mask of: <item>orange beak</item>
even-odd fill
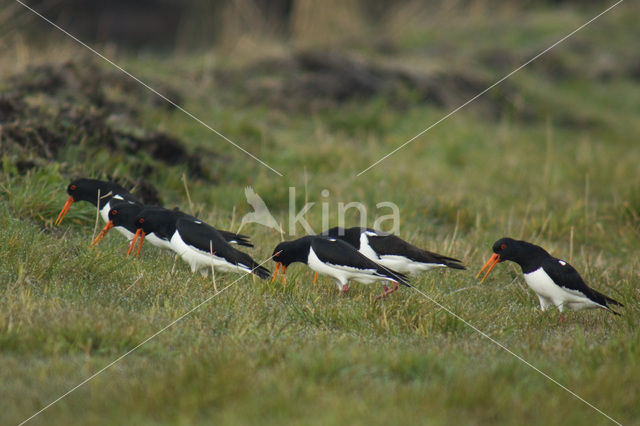
[[[476,277],[476,279],[480,277],[481,274],[484,270],[488,268],[488,269],[481,281],[482,284],[484,281],[493,269],[500,261],[500,257],[498,254],[494,253],[479,272]]]
[[[65,204],[59,214],[55,222],[56,226],[60,224],[65,216],[69,210],[74,201],[73,197],[69,196]]]
[[[285,276],[286,272],[286,268],[282,263],[278,262],[277,261],[272,281],[273,282],[276,280],[280,267],[282,267],[282,280],[283,286],[286,285],[286,280]]]
[[[142,236],[138,250],[136,256],[139,254],[144,236],[144,231],[140,228],[138,228],[130,245],[127,254],[127,256],[129,256],[133,249],[138,238],[142,235]]]
[[[96,237],[90,245],[90,247],[92,247],[96,245],[105,237],[107,233],[114,225],[112,221],[108,221],[104,228],[101,231]]]

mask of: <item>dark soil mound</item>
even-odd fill
[[[148,176],[161,165],[183,165],[192,177],[211,179],[211,172],[204,166],[206,159],[210,165],[217,156],[212,152],[200,152],[196,155],[189,152],[184,143],[174,136],[159,132],[150,132],[137,126],[136,121],[140,107],[158,107],[167,103],[157,103],[159,98],[121,74],[106,72],[91,63],[67,63],[58,65],[45,65],[33,68],[11,78],[5,86],[11,89],[0,95],[0,154],[9,155],[21,171],[46,162],[65,161],[70,149],[75,153],[74,158],[89,159],[105,154],[126,162],[141,175]],[[175,99],[180,98],[174,91],[164,88],[160,90]]]
[[[330,108],[338,103],[354,100],[363,100],[382,95],[390,99],[390,106],[402,106],[408,103],[422,102],[447,107],[456,107],[481,92],[493,83],[489,76],[474,71],[424,72],[398,65],[380,63],[355,56],[333,52],[315,51],[302,51],[284,59],[263,61],[239,71],[220,73],[219,78],[223,84],[233,83],[241,75],[251,102],[266,102],[275,107],[290,110]],[[517,92],[509,83],[505,82],[478,100],[475,108],[495,114],[506,107],[513,109]]]

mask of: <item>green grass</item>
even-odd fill
[[[347,103],[332,110],[284,113],[266,106],[220,101],[217,87],[197,88],[197,76],[202,59],[197,55],[177,63],[166,58],[149,56],[120,58],[135,74],[183,88],[186,108],[286,175],[280,179],[181,113],[148,106],[140,119],[145,127],[177,133],[193,147],[206,146],[223,156],[216,183],[188,180],[194,212],[221,229],[237,229],[241,216],[250,210],[244,199],[243,187],[251,184],[281,221],[288,217],[288,186],[296,186],[298,210],[306,198],[316,203],[307,218],[316,231],[322,230],[321,202],[329,202],[332,226],[337,224],[337,202],[363,201],[374,214],[379,201],[393,201],[401,208],[400,235],[417,245],[464,259],[468,271],[436,271],[413,280],[415,286],[621,423],[639,424],[640,318],[638,280],[640,236],[640,153],[637,144],[640,85],[629,77],[601,81],[582,76],[554,81],[538,70],[524,70],[510,80],[534,117],[520,117],[516,111],[493,119],[471,105],[359,178],[354,175],[447,113],[447,109],[417,103],[394,109],[382,98]],[[300,264],[290,267],[287,286],[229,274],[217,274],[217,287],[232,286],[34,419],[32,424],[453,424],[609,424],[604,417],[504,351],[418,293],[404,287],[382,303],[373,300],[381,288],[356,284],[345,298],[321,279],[312,286],[312,273]],[[186,264],[147,245],[138,259],[125,258],[126,242],[114,231],[96,248],[90,249],[96,210],[78,202],[58,228],[52,224],[66,197],[65,188],[72,173],[100,176],[99,170],[130,177],[128,165],[106,155],[88,155],[72,146],[65,151],[70,161],[19,173],[9,156],[4,156],[0,189],[0,424],[16,424],[214,294],[212,281],[190,273]],[[542,312],[515,265],[502,263],[482,286],[474,279],[495,240],[504,235],[533,241],[572,263],[590,285],[626,304],[621,318],[602,311],[569,312],[561,323],[557,311]],[[571,23],[578,25],[592,14],[563,12],[556,23],[548,23],[549,13],[531,14],[524,27],[499,28],[509,35],[501,48],[528,51]],[[149,178],[159,187],[166,204],[189,211],[180,165],[154,170]],[[257,247],[249,252],[259,262],[268,258],[281,236],[266,228],[251,224],[246,229]],[[451,35],[456,42],[492,29],[470,18],[470,24]],[[423,33],[408,30],[403,55],[414,55]],[[581,41],[602,47],[603,34],[583,32]],[[634,25],[621,15],[603,28]]]

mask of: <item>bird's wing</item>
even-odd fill
[[[543,261],[542,267],[547,274],[556,284],[565,289],[582,293],[591,300],[603,306],[606,306],[608,297],[590,288],[584,281],[578,272],[568,263],[562,260],[550,256]]]
[[[389,269],[385,268],[369,259],[359,252],[351,245],[339,239],[317,237],[312,240],[311,247],[321,261],[330,264],[335,267],[344,269],[355,268],[361,270],[368,270],[379,276],[391,278],[400,283],[408,286],[408,281],[404,275]]]
[[[465,269],[460,260],[442,255],[418,248],[396,236],[391,234],[384,235],[379,233],[374,235],[368,232],[368,239],[370,245],[378,255],[397,255],[405,257],[413,261],[430,264],[441,264],[452,268],[461,269]]]
[[[185,243],[205,253],[213,253],[215,256],[223,258],[231,264],[244,266],[250,269],[257,267],[256,263],[249,255],[234,248],[226,241],[217,229],[199,220],[191,220],[187,218],[179,218],[175,226],[179,232],[182,239]]]
[[[249,237],[245,235],[232,232],[228,231],[218,230],[220,234],[227,242],[232,243],[236,243],[236,244],[248,247],[253,247],[253,244],[249,241]]]

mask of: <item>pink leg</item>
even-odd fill
[[[349,290],[349,286],[350,285],[346,284],[342,286],[341,294],[346,294]]]
[[[397,282],[393,282],[393,286],[390,288],[387,287],[386,284],[382,287],[384,288],[384,292],[380,295],[375,298],[375,300],[378,300],[382,298],[386,298],[389,295],[394,292],[399,288],[399,284]]]

